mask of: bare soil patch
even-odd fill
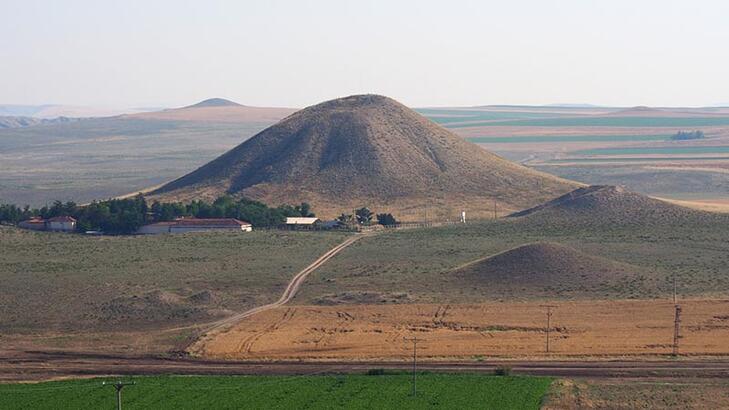
[[[419,355],[425,359],[452,358],[479,360],[490,357],[532,357],[545,356],[546,324],[546,310],[541,302],[443,305],[432,304],[400,305],[295,306],[275,309],[248,318],[207,342],[200,351],[203,356],[211,358],[265,360],[298,359],[311,360],[365,360],[403,358],[412,346],[402,338],[416,336],[422,339]],[[624,301],[549,302],[555,306],[550,327],[552,357],[582,356],[597,357],[634,355],[649,356],[670,354],[672,350],[674,310],[673,301],[663,300]],[[680,353],[692,355],[729,355],[729,300],[689,300],[681,302],[683,308]]]

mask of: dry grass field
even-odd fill
[[[199,233],[172,235],[128,236],[88,236],[27,231],[0,225],[0,339],[4,347],[43,347],[106,350],[111,347],[134,351],[163,350],[191,335],[195,326],[276,300],[292,276],[345,238],[344,233],[263,231],[247,233]]]
[[[552,389],[541,410],[605,409],[616,410],[651,409],[693,409],[700,410],[729,408],[729,382],[725,379],[711,378],[685,379],[687,378],[661,379],[602,378],[586,380],[558,380],[552,385]]]
[[[365,359],[407,359],[412,346],[403,338],[416,336],[422,339],[419,356],[425,359],[442,359],[451,358],[479,360],[494,357],[530,357],[545,356],[546,324],[546,310],[543,302],[512,303],[387,305],[305,306],[284,307],[250,317],[228,331],[220,334],[195,353],[209,357],[235,359],[306,359],[310,360]],[[670,354],[672,350],[674,311],[673,302],[668,300],[549,302],[554,307],[550,328],[552,357],[578,356],[593,357],[636,355],[649,356]],[[692,355],[729,355],[729,300],[682,300],[682,337],[680,341],[680,353]]]

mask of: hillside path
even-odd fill
[[[252,308],[248,310],[211,323],[203,330],[204,334],[185,349],[191,353],[195,353],[199,352],[207,340],[211,339],[215,335],[244,319],[251,316],[262,312],[280,307],[291,301],[294,297],[303,283],[309,275],[337,254],[361,238],[373,234],[371,233],[357,233],[347,239],[322,255],[308,266],[296,274],[288,284],[280,298],[276,301],[272,303]]]

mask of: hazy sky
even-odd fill
[[[396,1],[293,1],[258,0],[254,1],[113,1],[109,0],[71,1],[0,0],[0,103],[36,104],[47,103],[117,106],[176,106],[215,96],[229,98],[248,105],[300,107],[339,96],[371,92],[389,95],[411,106],[499,104],[592,103],[610,105],[706,105],[729,102],[729,0],[672,0]]]

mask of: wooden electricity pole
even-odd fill
[[[546,317],[546,334],[545,349],[546,353],[550,353],[550,336],[551,324],[552,308],[556,308],[558,306],[552,305],[541,305],[541,307],[543,307],[547,308]]]
[[[673,342],[673,356],[678,356],[679,352],[680,328],[681,305],[675,304],[674,332],[674,333]]]
[[[412,338],[404,338],[404,340],[409,341],[413,343],[413,353],[412,360],[413,358],[412,375],[412,394],[414,398],[417,394],[417,343],[423,339],[419,340],[416,336]]]
[[[115,383],[111,383],[103,382],[102,385],[111,385],[115,388],[116,392],[117,404],[117,410],[122,410],[121,392],[124,387],[128,385],[133,385],[136,383],[134,382],[126,382],[118,381]]]

